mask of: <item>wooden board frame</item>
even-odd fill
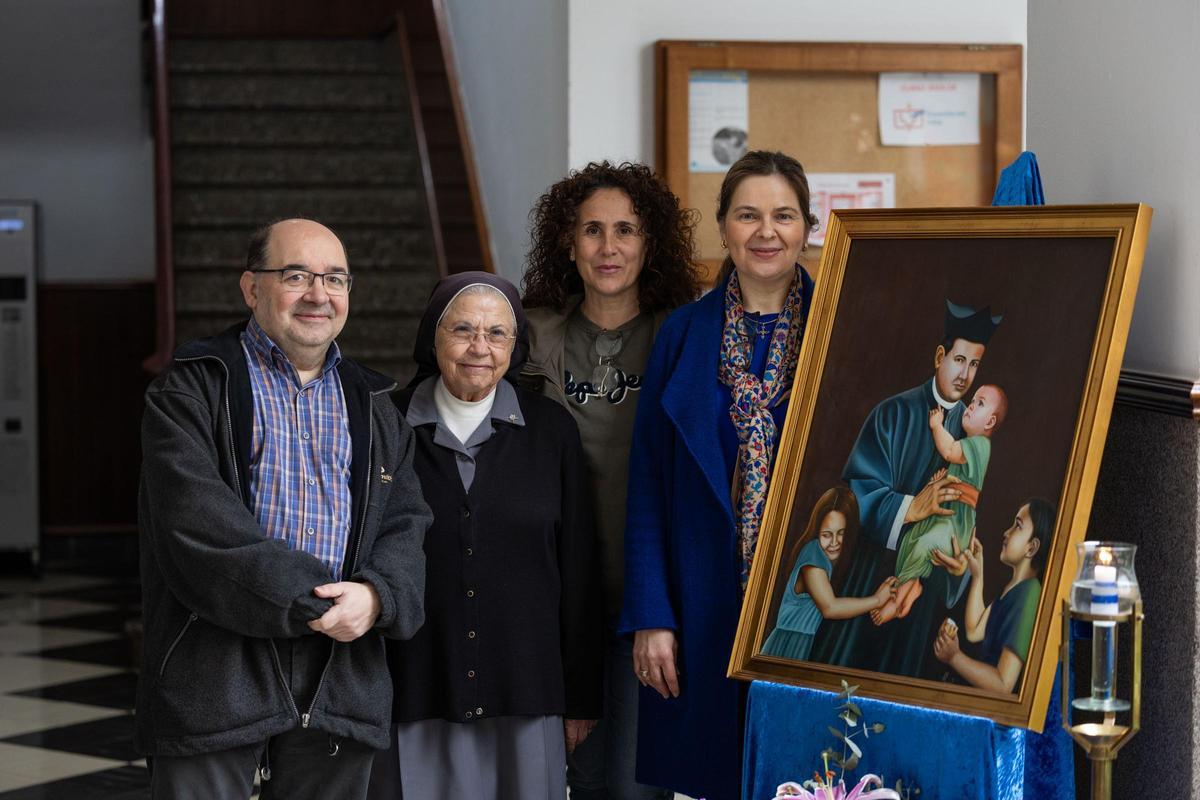
[[[656,167],[686,207],[700,209],[705,225],[715,225],[711,218],[716,197],[690,197],[688,161],[688,81],[691,70],[743,70],[757,72],[828,74],[899,72],[972,72],[995,77],[994,139],[995,147],[992,172],[995,176],[1021,153],[1023,136],[1023,94],[1022,45],[1013,44],[906,44],[882,43],[682,41],[662,39],[656,43]],[[991,195],[985,198],[954,198],[953,205],[986,205]],[[719,259],[704,259],[711,279],[719,265]],[[808,167],[807,154],[794,153]]]
[[[825,277],[814,298],[729,668],[730,677],[768,680],[839,690],[842,678],[861,685],[863,695],[975,715],[1041,731],[1054,678],[1060,625],[1055,617],[1074,576],[1074,544],[1085,538],[1153,210],[1144,205],[976,208],[834,212],[822,264]],[[845,478],[846,451],[826,446],[821,460],[821,437],[834,426],[849,430],[835,441],[854,442],[862,417],[843,409],[850,398],[841,350],[864,330],[873,338],[881,325],[894,334],[879,339],[872,362],[896,393],[931,378],[924,349],[913,362],[887,317],[929,307],[937,315],[947,288],[936,276],[937,269],[957,269],[957,263],[982,265],[973,285],[951,278],[957,298],[968,297],[980,282],[1007,287],[1008,301],[1007,313],[980,364],[973,385],[1014,380],[1007,391],[1015,403],[997,437],[980,501],[1003,505],[1001,515],[1010,520],[1015,503],[999,498],[1006,469],[998,460],[1005,447],[1030,467],[1028,453],[1046,464],[1039,479],[1024,470],[1012,477],[1018,498],[1042,495],[1058,509],[1024,670],[1012,693],[761,653],[780,593],[792,566],[784,563],[787,542],[804,523],[816,492]],[[1057,320],[1036,310],[1030,298],[1039,293],[1075,317],[1078,335],[1068,341]],[[889,313],[893,289],[901,283],[922,286],[915,291],[930,302],[905,302]],[[863,270],[885,299],[866,308],[850,286],[863,287]],[[1017,414],[1024,415],[1038,446],[1023,448],[1016,441]],[[988,561],[997,560],[997,533],[978,519]],[[927,256],[932,248],[957,248],[960,259],[948,267]],[[1019,398],[1013,393],[1029,375],[1049,375],[1051,383],[1031,381]],[[1040,282],[1067,261],[1075,261],[1074,272]],[[1004,347],[1024,368],[1003,372]],[[997,593],[998,583],[985,577],[985,603]],[[884,397],[867,393],[860,406],[868,409]],[[824,631],[818,628],[812,654],[817,659]],[[923,364],[912,371],[891,366],[901,362]],[[1054,370],[1063,361],[1076,365],[1073,372]],[[1050,394],[1061,396],[1051,413]],[[930,325],[940,336],[940,317]]]

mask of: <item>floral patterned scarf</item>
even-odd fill
[[[792,387],[805,321],[803,310],[803,280],[798,266],[795,278],[771,335],[765,370],[761,380],[750,371],[753,353],[752,344],[743,319],[744,310],[737,272],[733,272],[727,284],[725,300],[725,317],[718,373],[719,381],[731,389],[732,403],[729,412],[739,440],[739,450],[733,485],[733,499],[739,547],[742,556],[741,584],[744,591],[747,584],[762,518],[778,432],[770,409],[784,400]]]

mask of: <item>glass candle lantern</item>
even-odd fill
[[[1070,609],[1073,615],[1091,621],[1093,626],[1092,648],[1091,697],[1075,698],[1071,704],[1079,710],[1109,712],[1128,710],[1130,706],[1128,702],[1115,697],[1117,654],[1117,623],[1128,618],[1140,596],[1134,565],[1136,546],[1124,543],[1088,541],[1077,545],[1078,569],[1072,588]]]

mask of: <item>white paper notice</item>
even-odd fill
[[[810,234],[809,241],[813,246],[823,246],[831,211],[837,209],[864,208],[895,208],[895,176],[890,173],[808,173],[812,211],[818,218],[818,227]]]
[[[886,146],[973,145],[980,142],[979,100],[980,78],[979,73],[881,73],[879,78],[878,107],[882,144]]]
[[[689,78],[689,170],[693,172],[724,172],[748,150],[748,77],[746,71],[691,71]]]

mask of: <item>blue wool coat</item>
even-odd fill
[[[678,636],[681,695],[666,701],[646,686],[640,689],[637,780],[710,800],[734,800],[740,797],[741,750],[744,684],[725,677],[741,605],[740,565],[731,500],[731,480],[721,448],[717,424],[728,409],[719,406],[715,388],[724,314],[724,292],[719,287],[696,302],[683,307],[669,317],[658,334],[645,373],[632,442],[625,548],[626,573],[620,630],[625,633],[648,628],[672,628]],[[804,274],[806,303],[812,295],[811,280]]]

